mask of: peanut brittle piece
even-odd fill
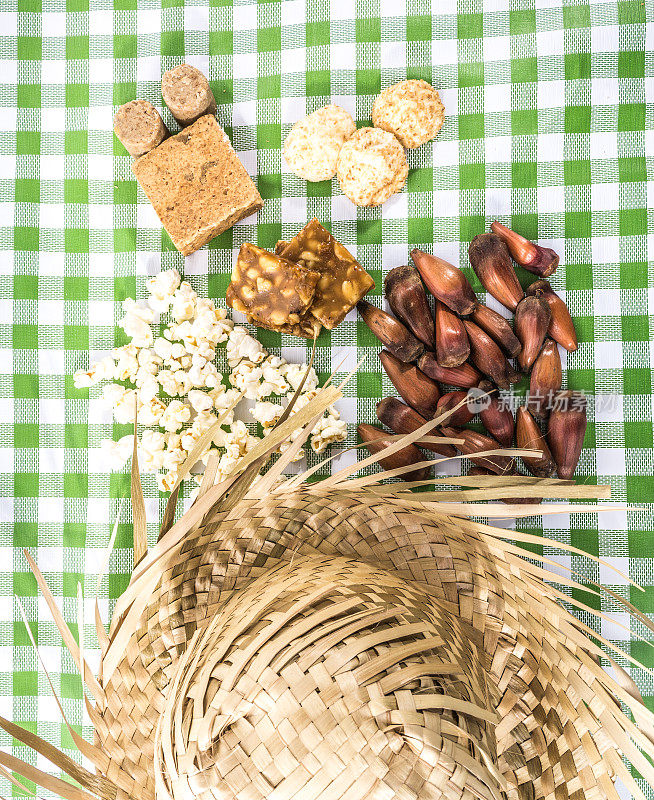
[[[261,328],[281,333],[285,333],[309,339],[313,339],[318,336],[322,327],[321,323],[308,312],[301,316],[297,323],[283,323],[279,325],[272,324],[269,320],[262,320],[245,312],[246,316],[247,322]],[[241,310],[239,301],[235,294],[231,284],[227,288],[226,296],[227,304],[231,307],[237,310]]]
[[[275,328],[285,325],[297,325],[311,304],[320,274],[302,265],[297,264],[249,243],[244,243],[241,247],[226,296],[229,306],[256,319],[261,326],[271,325]]]
[[[262,322],[255,317],[247,315],[247,321],[256,326],[280,333],[284,333],[312,340],[318,336],[322,327],[321,323],[309,313],[300,318],[299,323],[288,323],[277,326]]]
[[[309,312],[327,328],[334,329],[363,296],[374,287],[374,279],[365,271],[351,254],[314,218],[289,242],[278,242],[276,249],[277,254],[302,266],[318,271],[320,276]]]

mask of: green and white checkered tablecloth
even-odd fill
[[[107,473],[99,456],[99,440],[112,434],[111,414],[96,392],[74,390],[71,373],[124,339],[115,326],[123,297],[145,295],[144,277],[174,265],[201,291],[223,301],[235,252],[244,240],[267,247],[291,235],[313,215],[322,220],[376,278],[378,294],[385,270],[405,262],[414,245],[465,266],[468,241],[497,218],[558,251],[562,262],[551,284],[564,293],[577,323],[581,347],[566,358],[565,385],[589,393],[591,416],[580,471],[587,481],[611,484],[615,501],[641,504],[638,510],[526,520],[523,529],[539,530],[601,556],[647,587],[642,595],[605,568],[557,555],[561,564],[580,570],[583,579],[604,581],[647,611],[654,611],[652,531],[652,400],[649,245],[654,229],[647,193],[653,167],[654,38],[646,23],[652,0],[285,0],[189,2],[162,0],[0,0],[0,306],[1,388],[0,609],[0,712],[74,752],[22,624],[13,595],[21,597],[70,722],[88,736],[79,680],[27,569],[22,547],[34,553],[75,632],[78,582],[85,588],[86,647],[95,645],[92,616],[96,577],[127,476]],[[139,96],[161,107],[161,72],[184,60],[206,72],[218,100],[218,116],[267,202],[263,210],[186,260],[175,251],[130,171],[130,159],[112,136],[112,116],[117,105]],[[327,102],[339,103],[365,125],[379,89],[405,77],[426,79],[440,90],[448,116],[437,141],[408,154],[411,169],[406,190],[377,209],[356,209],[333,183],[307,184],[287,171],[279,149],[293,121]],[[345,355],[342,371],[371,355],[341,406],[349,422],[373,419],[375,401],[392,390],[376,360],[377,343],[352,314],[344,324],[319,340],[318,370],[325,375]],[[127,514],[102,589],[101,609],[107,619],[114,599],[126,585],[131,557]],[[653,652],[616,623],[644,636],[646,630],[617,613],[597,627],[652,666]],[[307,349],[295,339],[261,331],[261,341],[297,361]],[[146,481],[149,519],[155,522],[163,505],[152,481]],[[33,756],[0,733],[0,746],[29,761]],[[635,675],[649,702],[654,699],[651,678]],[[0,794],[19,793],[0,779]]]

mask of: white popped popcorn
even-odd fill
[[[163,468],[166,443],[165,435],[159,431],[149,430],[144,431],[141,437],[139,457],[140,461],[139,465],[143,470],[151,472]]]
[[[177,449],[181,447],[181,434],[174,432],[167,432],[163,434],[165,441],[167,449]]]
[[[73,380],[75,388],[88,388],[97,384],[105,380],[112,380],[115,375],[116,362],[111,356],[107,356],[97,362],[93,362],[90,366],[88,370],[78,370],[74,373]]]
[[[138,350],[136,356],[138,364],[139,370],[145,370],[154,376],[162,364],[162,358],[152,349],[141,348],[143,349]]]
[[[291,415],[295,414],[307,405],[309,401],[313,399],[317,395],[317,391],[313,389],[302,393],[297,399],[295,403],[291,412]]]
[[[146,281],[146,287],[150,295],[148,302],[150,306],[155,312],[164,313],[169,310],[175,292],[180,284],[181,278],[179,272],[173,268],[162,272]]]
[[[289,385],[285,379],[282,360],[276,356],[269,356],[262,364],[262,381],[258,391],[258,398],[265,398],[272,394],[281,395],[286,394],[289,390]]]
[[[187,450],[183,448],[183,444],[178,448],[171,449],[169,448],[164,451],[163,460],[163,467],[168,470],[173,471],[178,471],[178,468],[186,461],[188,454]]]
[[[166,409],[160,418],[159,425],[167,431],[174,432],[178,431],[190,419],[191,411],[190,407],[178,400],[173,400],[168,405]]]
[[[123,395],[126,390],[125,387],[120,384],[114,383],[109,383],[104,386],[102,390],[102,397],[107,403],[113,407],[116,403]]]
[[[226,479],[234,469],[238,462],[238,457],[234,458],[226,453],[220,457],[216,478],[216,484]]]
[[[133,435],[129,434],[116,441],[108,439],[102,439],[100,445],[102,453],[103,462],[112,470],[120,470],[124,466],[131,456],[133,448]]]
[[[178,473],[175,471],[171,471],[166,473],[157,473],[157,482],[159,490],[163,492],[171,492],[177,483],[178,477]]]
[[[240,394],[239,390],[233,389],[227,389],[221,384],[214,389],[207,393],[212,397],[217,415],[224,418],[224,425],[231,425],[234,419],[234,410],[227,413],[227,409],[233,406]]]
[[[173,397],[178,395],[178,384],[174,372],[169,369],[165,369],[160,371],[157,376],[157,379],[165,393],[170,396]]]
[[[173,378],[176,383],[177,389],[176,394],[179,396],[184,396],[189,392],[194,385],[188,373],[184,368],[181,367],[173,373]]]
[[[174,342],[171,348],[171,359],[181,359],[187,354],[187,350],[183,344],[179,342]]]
[[[279,448],[279,453],[282,454],[286,453],[286,452],[300,435],[301,431],[298,430],[294,432],[288,440],[282,443]],[[296,462],[302,459],[305,456],[301,448],[296,455],[292,459],[293,462]]]
[[[215,388],[221,382],[221,378],[213,362],[206,362],[201,366],[191,365],[188,373],[192,386],[198,387]]]
[[[196,415],[190,428],[185,432],[192,437],[188,441],[198,442],[197,440],[215,426],[218,421],[218,417],[213,413],[209,411],[202,411]],[[218,448],[224,447],[227,434],[221,425],[214,431],[209,447],[214,446]],[[189,449],[185,443],[184,436],[182,436],[182,445]]]
[[[259,388],[263,372],[262,368],[249,361],[243,360],[234,367],[230,376],[230,381],[235,388],[244,393],[246,398],[255,400],[260,398]]]
[[[254,447],[259,440],[250,434],[245,423],[240,420],[236,420],[232,426],[230,432],[225,436],[224,443],[227,456],[237,460]]]
[[[130,344],[113,350],[112,354],[115,360],[114,371],[114,379],[123,381],[134,380],[139,367],[138,355],[140,351],[136,346]]]
[[[163,337],[159,337],[155,339],[152,348],[155,354],[164,361],[172,357],[172,353],[173,343],[169,340]]]
[[[212,440],[205,443],[198,457],[198,465],[206,464],[213,453],[219,458],[216,482],[224,480],[233,470],[241,457],[261,441],[242,420],[235,418],[235,406],[242,397],[255,401],[248,415],[268,434],[281,415],[307,370],[305,364],[289,364],[282,358],[268,353],[244,327],[234,325],[224,309],[216,307],[211,299],[198,297],[188,282],[182,282],[177,270],[167,270],[147,280],[149,298],[147,306],[128,299],[123,303],[124,315],[119,324],[131,339],[127,345],[113,349],[110,354],[74,374],[75,387],[86,388],[105,382],[101,396],[112,408],[115,420],[120,424],[134,424],[135,414],[142,429],[139,444],[139,466],[142,471],[157,473],[157,483],[161,491],[170,491],[179,479],[180,469],[205,433],[213,427]],[[315,451],[322,452],[332,441],[342,441],[346,430],[333,407],[313,430],[310,442]],[[101,445],[108,465],[121,470],[131,455],[133,444],[132,433],[115,441],[105,440]],[[292,414],[301,409],[315,396],[318,383],[315,371],[311,368]],[[215,362],[217,347],[226,343],[226,354],[230,372],[225,376],[218,371]],[[155,320],[155,314],[169,314],[169,319]],[[283,453],[291,444],[285,443],[278,450]],[[305,452],[301,449],[295,460],[302,458]]]
[[[271,428],[281,416],[284,410],[283,406],[267,401],[258,401],[250,411],[251,416],[260,424],[265,428]]]
[[[156,397],[159,392],[159,384],[155,376],[148,372],[144,372],[139,368],[134,380],[139,391],[139,398],[143,403],[147,403]]]
[[[195,312],[195,306],[197,298],[197,294],[192,288],[188,282],[183,281],[175,292],[173,296],[171,307],[171,313],[175,322],[180,323],[193,317]]]
[[[126,424],[134,422],[137,410],[141,405],[136,389],[126,389],[122,387],[123,391],[116,399],[113,405],[113,412],[116,422],[120,424]]]
[[[193,387],[202,388],[214,388],[220,381],[215,365],[199,354],[197,354],[192,357],[188,372],[189,381]]]
[[[187,399],[195,412],[207,411],[213,408],[214,402],[211,396],[207,393],[196,389],[188,391]]]
[[[189,428],[182,433],[181,442],[182,446],[185,451],[190,452],[194,448],[198,441],[202,437],[200,433],[192,428]]]
[[[73,375],[73,384],[75,388],[80,389],[89,388],[100,382],[103,379],[99,377],[96,378],[96,370],[97,362],[93,362],[87,370],[80,369],[75,371]]]
[[[132,340],[131,344],[137,347],[144,347],[148,348],[152,346],[154,339],[151,324],[154,319],[154,312],[149,307],[139,305],[132,298],[128,298],[122,303],[126,314],[118,323],[118,324]]]
[[[297,390],[307,370],[307,366],[303,364],[286,364],[284,372],[284,377],[294,391]],[[303,386],[303,391],[308,392],[317,388],[318,384],[318,379],[313,367],[310,367],[307,378]]]
[[[158,425],[162,415],[166,409],[166,405],[158,398],[153,398],[148,402],[143,402],[143,405],[139,409],[138,420],[139,424],[148,427],[156,426]]]
[[[227,344],[227,357],[230,368],[244,360],[257,364],[264,360],[267,354],[261,344],[249,334],[245,328],[241,327],[234,327],[229,337]]]
[[[328,446],[336,442],[343,442],[347,437],[347,424],[332,413],[322,417],[314,428],[310,438],[311,446],[314,451],[319,454],[324,452]]]

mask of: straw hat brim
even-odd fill
[[[97,735],[93,746],[70,730],[77,747],[98,769],[94,776],[36,736],[0,718],[0,726],[80,782],[81,790],[0,751],[0,771],[13,770],[70,800],[185,797],[342,800],[512,798],[527,800],[604,797],[618,800],[617,778],[634,797],[645,798],[626,763],[635,766],[646,783],[654,787],[654,720],[627,674],[596,643],[637,664],[566,610],[563,600],[602,618],[563,590],[583,588],[571,577],[552,578],[549,559],[522,548],[542,539],[480,523],[475,516],[509,517],[599,510],[593,505],[531,505],[528,498],[605,497],[604,489],[549,480],[499,476],[439,480],[463,485],[463,490],[410,492],[412,484],[378,485],[378,480],[399,475],[398,471],[353,477],[379,458],[373,455],[312,485],[313,470],[280,484],[282,473],[325,410],[341,393],[328,386],[293,417],[284,414],[277,427],[242,460],[232,475],[216,486],[210,463],[196,502],[174,523],[177,491],[172,492],[157,545],[147,552],[143,498],[134,457],[132,488],[136,566],[129,585],[117,603],[108,635],[96,610],[96,627],[103,651],[99,676],[93,675],[32,558],[28,559],[61,633],[95,702],[86,704]],[[336,621],[336,639],[317,623],[348,596],[358,620],[388,612],[374,635],[348,614]],[[385,456],[427,436],[434,420],[385,448]],[[346,745],[357,750],[338,772],[338,732],[345,732]],[[272,452],[293,437],[292,444],[262,478],[256,478]],[[307,696],[330,707],[332,727],[306,703]],[[608,594],[651,630],[653,623],[612,592]],[[304,604],[297,598],[317,590],[319,602]],[[601,668],[601,658],[608,658],[616,678]],[[275,689],[261,683],[262,674],[275,677]],[[499,508],[489,499],[518,498]],[[412,655],[393,646],[399,635]],[[398,682],[397,672],[413,676],[407,685]],[[389,657],[380,670],[380,647]],[[193,452],[180,475],[198,459]],[[579,554],[572,546],[547,542]],[[356,656],[343,663],[343,650]]]

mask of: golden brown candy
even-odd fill
[[[300,318],[299,323],[288,323],[277,326],[261,321],[254,317],[247,315],[247,321],[255,326],[280,333],[284,333],[312,340],[319,335],[322,325],[309,313]]]
[[[311,304],[321,274],[249,243],[244,243],[240,250],[226,297],[228,303],[231,307],[252,317],[261,326],[272,326],[274,330],[287,325],[297,325]]]
[[[363,296],[374,287],[374,279],[365,271],[351,254],[314,217],[290,242],[278,242],[276,249],[277,254],[308,269],[315,270],[321,274],[309,312],[328,329],[334,329]]]

